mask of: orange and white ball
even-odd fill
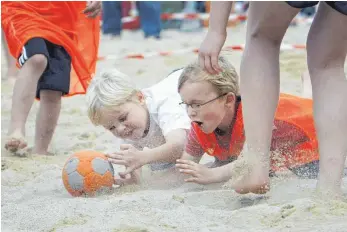
[[[70,156],[64,166],[62,173],[62,177],[64,185],[68,192],[73,196],[94,196],[98,194],[112,190],[112,186],[114,183],[114,170],[112,165],[104,154],[94,151],[80,151]]]

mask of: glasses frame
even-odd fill
[[[185,105],[186,107],[187,110],[189,106],[190,107],[195,110],[197,110],[201,108],[201,106],[203,106],[216,100],[222,97],[227,95],[227,93],[223,93],[225,94],[222,94],[218,96],[217,97],[210,100],[206,102],[202,103],[194,103],[190,104],[183,102],[179,103],[179,105],[183,106],[181,105]]]

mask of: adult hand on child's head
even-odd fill
[[[126,170],[119,174],[124,176],[143,166],[145,163],[145,154],[141,151],[135,148],[133,145],[129,144],[124,144],[120,145],[120,151],[105,155],[109,158],[108,160],[112,163],[120,165],[124,165],[126,168]]]
[[[200,67],[204,69],[206,71],[211,74],[217,74],[222,71],[218,63],[218,57],[223,46],[225,42],[227,34],[226,33],[222,33],[210,30],[209,30],[206,36],[199,49],[199,63]]]
[[[101,11],[101,1],[87,1],[87,5],[83,12],[85,15],[86,13],[89,18],[95,18]]]
[[[179,172],[189,175],[191,176],[184,181],[188,182],[192,182],[200,184],[209,184],[219,182],[213,170],[214,169],[209,168],[204,165],[193,162],[195,161],[178,159],[176,162],[176,167],[179,168]]]

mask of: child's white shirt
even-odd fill
[[[177,89],[179,77],[183,70],[181,69],[171,73],[169,76],[153,86],[143,89],[142,92],[144,94],[147,107],[149,112],[150,124],[149,130],[146,136],[136,141],[132,141],[126,140],[125,142],[132,144],[137,148],[142,149],[146,147],[153,148],[163,145],[165,142],[165,136],[170,132],[177,129],[182,129],[189,130],[191,126],[191,122],[184,107],[180,106],[181,99]],[[151,169],[162,169],[155,164],[153,164]],[[158,163],[161,167],[164,163]]]

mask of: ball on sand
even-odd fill
[[[65,164],[62,173],[62,177],[64,185],[67,191],[73,196],[94,196],[101,193],[108,192],[112,190],[112,186],[114,182],[114,170],[112,165],[104,154],[94,151],[81,151],[71,155]]]

